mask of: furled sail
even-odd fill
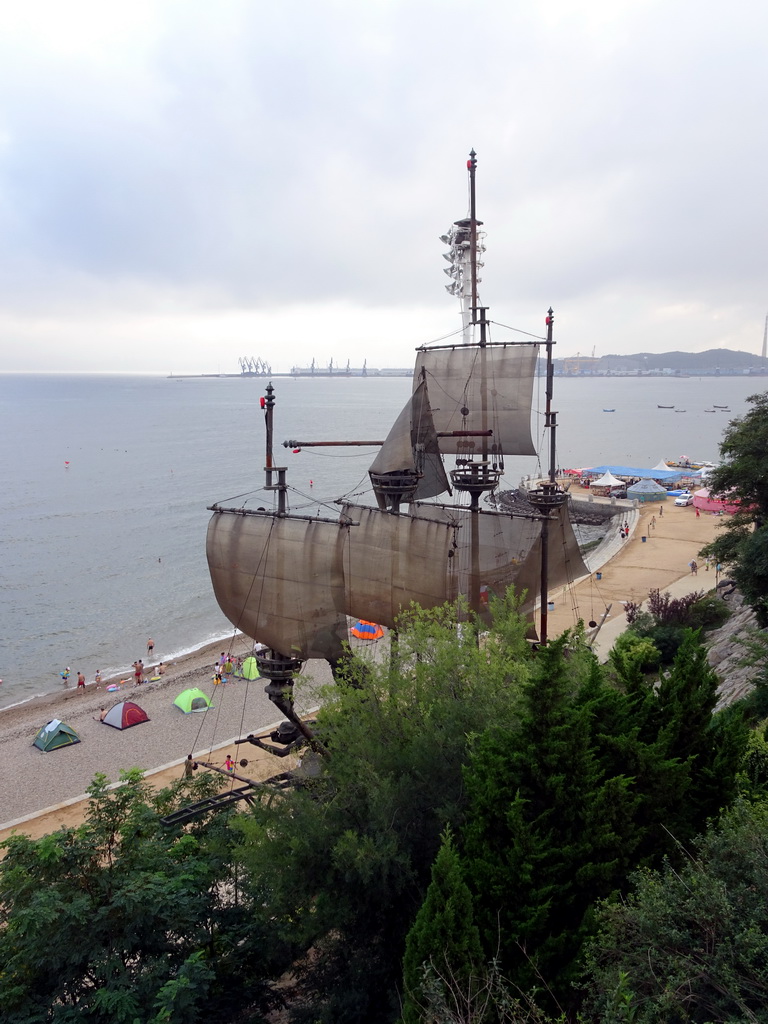
[[[269,513],[217,510],[210,520],[207,536],[207,556],[215,596],[226,617],[247,635],[288,657],[304,659],[315,657],[337,660],[347,639],[347,624],[344,612],[344,583],[341,554],[347,541],[347,529],[343,523],[331,520],[276,516]]]
[[[443,454],[471,455],[482,450],[505,455],[536,455],[530,431],[533,384],[538,352],[538,345],[490,343],[484,346],[474,344],[419,349],[417,355],[413,386],[424,378],[428,386],[433,420],[437,433],[464,430],[480,431],[493,429],[493,436],[486,439],[475,437],[439,437],[439,447]]]
[[[450,490],[441,455],[432,417],[426,382],[421,379],[396,420],[370,468],[369,474],[380,508],[396,507],[403,502],[433,497]]]
[[[346,611],[350,615],[393,627],[398,616],[414,602],[426,610],[456,599],[458,591],[453,565],[455,530],[453,524],[344,503],[342,516],[357,524],[349,527],[349,544],[345,545],[343,553],[343,567],[346,586]]]

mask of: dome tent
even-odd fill
[[[149,721],[149,718],[145,711],[132,701],[125,701],[115,704],[101,721],[105,724],[121,730]]]
[[[665,500],[667,496],[667,492],[665,488],[652,479],[644,479],[630,486],[627,490],[627,497],[641,502]]]
[[[243,660],[241,673],[242,677],[248,680],[259,678],[259,674],[257,662],[255,657],[252,655]]]
[[[211,704],[210,698],[198,688],[192,688],[184,691],[176,697],[173,704],[181,709],[184,713],[201,712],[207,711]]]
[[[76,732],[69,726],[57,719],[53,719],[40,729],[33,740],[33,745],[46,752],[81,742]]]

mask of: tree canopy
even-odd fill
[[[712,494],[736,502],[736,512],[724,520],[722,533],[704,551],[729,568],[745,599],[755,610],[761,625],[768,626],[768,392],[751,396],[746,400],[753,406],[743,417],[732,420],[726,430],[720,448],[722,463],[708,475],[707,484]]]

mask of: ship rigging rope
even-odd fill
[[[218,688],[219,690],[218,701],[218,708],[209,747],[208,746],[209,758],[213,754],[218,728],[219,719],[224,700],[221,688],[222,683]],[[249,685],[250,681],[248,677],[245,677],[245,691],[243,696],[240,722],[239,735],[242,735],[244,728],[244,721],[248,699]],[[193,746],[193,750],[197,747],[202,729],[206,719],[202,716]],[[232,638],[227,648],[227,652],[231,657],[233,643],[236,635],[239,631],[235,628]],[[229,782],[230,792],[234,787],[235,779],[231,778]],[[216,686],[212,684],[212,688],[211,699],[213,699],[213,694],[216,690]]]
[[[543,336],[536,335],[518,328],[513,327],[509,325],[503,324],[497,321],[492,321],[488,322],[503,329],[522,334],[533,339],[538,342],[546,343],[547,339]]]

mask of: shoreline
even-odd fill
[[[0,710],[0,764],[5,784],[0,792],[0,833],[19,818],[25,821],[15,830],[28,831],[28,823],[60,806],[58,822],[68,801],[81,801],[96,772],[103,772],[111,783],[118,783],[120,771],[133,767],[143,768],[149,777],[166,770],[171,773],[164,784],[178,776],[179,767],[189,752],[199,759],[204,751],[234,753],[232,741],[274,725],[278,712],[264,692],[264,681],[236,679],[225,686],[212,685],[212,667],[223,649],[234,656],[251,654],[253,641],[240,633],[226,644],[215,640],[170,663],[162,679],[136,686],[131,681],[111,693],[105,689],[121,677],[105,680],[99,689],[88,683],[84,693],[71,685]],[[719,519],[708,516],[694,517],[692,508],[668,507],[651,530],[648,522],[659,506],[645,506],[634,511],[630,539],[607,538],[599,557],[601,564],[590,558],[590,574],[572,585],[572,595],[549,593],[555,607],[549,616],[552,637],[574,625],[574,615],[586,620],[601,617],[603,609],[611,608],[595,647],[602,661],[616,635],[625,628],[624,602],[645,600],[651,587],[682,593],[714,586],[714,573],[703,572],[696,578],[689,576],[686,565],[715,534]],[[296,706],[301,714],[318,705],[317,687],[333,681],[326,661],[308,661],[296,684]],[[134,700],[149,714],[150,722],[120,732],[98,721],[99,707],[110,707],[120,700]],[[74,727],[82,742],[47,754],[31,745],[40,727],[55,717]],[[196,685],[213,698],[213,705],[206,713],[185,715],[171,703],[182,690]],[[290,766],[285,761],[266,755],[265,778]],[[247,758],[252,761],[259,749],[247,744]],[[68,808],[67,819],[76,820],[77,809]]]

